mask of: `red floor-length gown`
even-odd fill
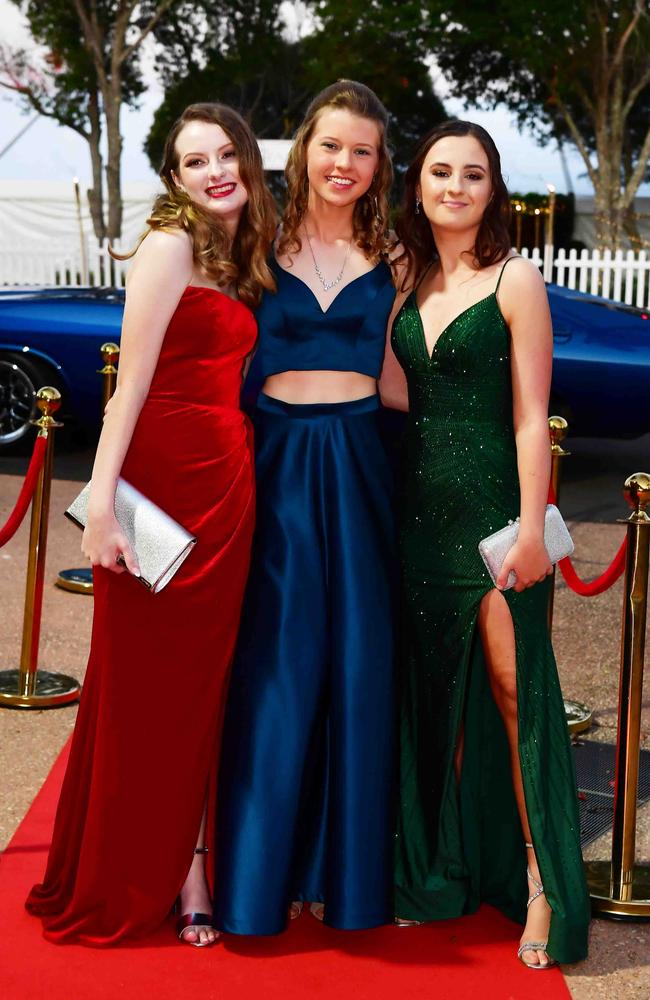
[[[44,881],[33,888],[26,903],[30,912],[41,917],[48,940],[104,946],[153,932],[168,915],[187,874],[211,777],[215,772],[226,689],[247,572],[254,519],[254,471],[249,424],[239,407],[242,368],[256,338],[256,324],[248,308],[214,289],[188,286],[169,324],[154,377],[123,466],[121,475],[198,537],[197,545],[166,588],[151,595],[136,578],[96,568],[92,641],[85,682]]]

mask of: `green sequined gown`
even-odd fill
[[[396,867],[396,912],[400,917],[423,920],[457,917],[488,901],[517,922],[526,921],[526,853],[513,790],[505,729],[490,691],[476,622],[480,601],[493,585],[476,548],[480,540],[519,515],[519,489],[513,428],[509,332],[498,306],[496,291],[459,315],[443,332],[429,357],[414,293],[407,299],[395,322],[392,337],[393,349],[407,376],[410,403],[402,479],[401,538],[403,623],[400,665],[400,790]],[[552,916],[547,952],[559,962],[572,962],[585,958],[590,910],[581,858],[575,777],[556,666],[546,624],[547,582],[520,593],[504,592],[514,621],[516,644],[520,759],[532,838]],[[461,781],[456,781],[452,757],[462,723],[465,732]]]

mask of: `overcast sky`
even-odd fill
[[[465,107],[451,95],[443,79],[436,78],[436,89],[450,115],[467,118],[479,122],[491,133],[501,153],[506,179],[510,190],[522,192],[533,191],[545,192],[547,182],[554,183],[558,190],[565,193],[567,186],[558,151],[554,143],[543,148],[537,145],[527,132],[521,132],[508,114],[501,110],[487,112]],[[87,144],[71,130],[58,126],[51,120],[39,118],[0,160],[0,179],[70,180],[76,175],[85,183],[90,181],[90,164]],[[161,99],[161,90],[152,71],[148,75],[149,87],[138,110],[125,110],[121,119],[124,139],[123,181],[155,181],[155,176],[142,149],[142,142],[148,131],[155,110]],[[0,151],[14,138],[33,116],[21,113],[19,99],[3,89],[0,93]],[[0,17],[4,41],[16,44],[24,37],[20,13],[9,0],[0,0]],[[584,174],[584,166],[578,154],[568,150],[568,165],[572,184],[576,194],[592,194],[591,186]],[[644,185],[640,194],[650,194],[650,185]]]

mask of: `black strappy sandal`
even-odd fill
[[[176,923],[176,931],[180,941],[188,945],[199,948],[203,948],[212,946],[217,943],[220,937],[220,932],[216,930],[212,924],[212,915],[198,912],[191,912],[180,916]],[[217,936],[214,941],[207,941],[203,942],[199,940],[199,935],[202,930],[209,930],[215,932]],[[188,941],[185,935],[188,930],[192,930],[197,935],[197,940],[193,941]],[[206,846],[194,849],[194,854],[208,854],[208,849]]]

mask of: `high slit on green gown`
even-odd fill
[[[429,356],[414,293],[406,300],[394,324],[391,344],[407,376],[410,404],[403,465],[401,518],[402,630],[400,665],[400,795],[396,848],[396,912],[400,917],[421,920],[458,917],[487,902],[522,924],[527,916],[526,850],[514,794],[505,729],[490,690],[477,623],[480,602],[493,586],[477,549],[479,541],[519,515],[519,487],[513,426],[509,331],[499,308],[496,291],[464,311],[444,330]],[[547,952],[559,962],[574,962],[586,957],[590,910],[581,856],[575,775],[556,666],[546,624],[548,581],[518,593],[504,592],[513,619],[516,646],[519,753],[531,836],[552,916]],[[462,726],[464,744],[460,782],[455,778],[454,753]]]

